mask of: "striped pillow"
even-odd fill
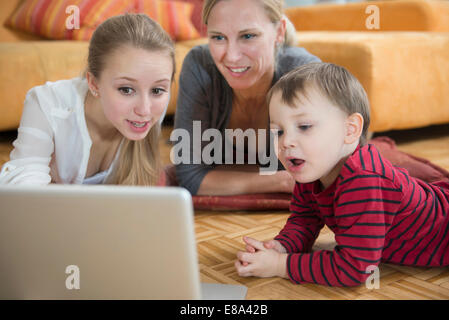
[[[91,37],[97,26],[99,25],[107,19],[113,16],[119,15],[125,13],[131,13],[135,11],[135,9],[133,1],[121,0],[90,0],[92,3],[91,9],[83,16],[83,20],[80,29],[74,30],[73,35],[73,40],[81,40],[88,41]]]
[[[85,15],[96,1],[88,0],[24,0],[19,8],[7,19],[5,25],[10,27],[41,36],[52,39],[72,39],[72,31],[66,27],[66,21],[69,16],[66,12],[66,10],[69,6],[73,5],[79,8],[79,14],[80,18],[85,16]]]
[[[187,40],[199,38],[199,34],[190,20],[193,8],[193,4],[175,1],[153,0],[32,0],[24,0],[22,4],[6,21],[7,26],[51,39],[66,40],[89,40],[96,27],[109,17],[128,12],[134,12],[145,13],[158,22],[167,33],[175,40]],[[66,27],[66,22],[74,12],[67,9],[71,5],[79,9],[79,29]]]
[[[198,30],[200,34],[203,37],[207,35],[207,28],[205,24],[203,23],[202,18],[202,11],[204,0],[176,0],[178,1],[187,2],[193,4],[194,8],[192,13],[191,20],[197,31]],[[166,0],[169,1],[173,1],[171,0]]]
[[[159,23],[166,32],[171,36],[173,40],[187,40],[196,39],[201,36],[193,24],[191,18],[194,9],[194,5],[188,2],[156,0],[135,0],[136,12],[144,13]]]

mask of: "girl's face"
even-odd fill
[[[169,102],[170,96],[170,90],[173,68],[172,60],[167,52],[140,49],[129,46],[124,46],[111,53],[106,59],[104,69],[99,78],[88,84],[91,88],[97,91],[106,119],[126,138],[130,140],[140,140],[145,138],[152,126],[158,122]]]
[[[245,89],[253,87],[264,76],[271,76],[274,71],[276,42],[282,43],[284,37],[285,29],[284,24],[280,23],[276,26],[271,22],[264,9],[258,0],[230,0],[226,1],[219,1],[212,9],[208,21],[209,48],[213,59],[217,67],[232,89]]]

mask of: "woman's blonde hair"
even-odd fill
[[[154,51],[166,52],[171,57],[173,64],[172,80],[175,72],[175,61],[174,44],[166,32],[154,21],[144,14],[126,14],[109,18],[97,27],[90,41],[89,48],[87,69],[95,78],[99,79],[101,74],[104,69],[107,56],[125,46]],[[133,141],[125,138],[121,145],[119,157],[112,173],[105,183],[128,185],[155,185],[158,181],[161,168],[159,146],[160,125],[158,121],[150,130],[148,134],[143,140]]]
[[[283,13],[284,0],[257,0],[263,6],[268,17],[273,24],[278,24],[283,18],[286,22],[286,31],[283,46],[296,46],[298,42],[295,28],[291,22]],[[218,2],[223,0],[205,0],[203,6],[202,16],[203,22],[207,25],[210,14],[212,9]]]

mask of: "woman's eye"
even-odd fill
[[[160,95],[165,92],[167,91],[161,88],[154,88],[153,90],[152,88],[152,93],[155,95]]]
[[[211,39],[215,40],[220,41],[224,39],[224,37],[220,35],[213,35],[215,36],[211,36]]]
[[[120,87],[118,90],[125,95],[129,95],[133,93],[135,91],[132,88],[128,87]]]

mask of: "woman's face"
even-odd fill
[[[217,67],[227,81],[231,88],[238,90],[247,89],[256,85],[264,76],[271,80],[274,71],[276,42],[282,43],[285,31],[280,22],[277,26],[271,22],[259,0],[228,0],[219,1],[212,9],[208,21],[209,48],[213,59]]]
[[[124,46],[107,57],[104,69],[94,85],[98,91],[100,100],[105,117],[123,136],[130,140],[140,140],[145,138],[151,128],[161,117],[169,102],[171,81],[173,69],[173,63],[168,53],[135,48],[130,46]]]

